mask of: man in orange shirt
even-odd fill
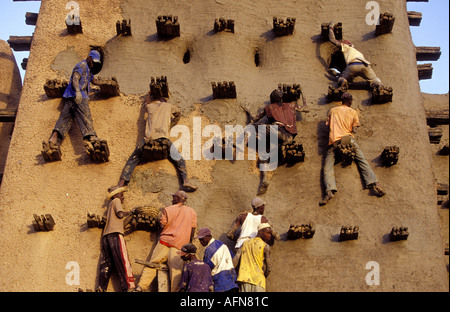
[[[161,232],[159,240],[152,253],[150,263],[158,264],[167,262],[169,268],[170,282],[170,286],[171,292],[178,292],[183,270],[183,261],[177,253],[184,244],[191,243],[197,226],[197,216],[194,209],[185,205],[187,198],[186,192],[180,190],[173,194],[172,206],[169,206],[163,209],[159,222],[161,227]],[[140,279],[138,286],[141,289],[147,289],[156,276],[156,269],[148,267],[144,267]]]
[[[329,126],[329,144],[324,166],[324,182],[326,189],[326,195],[320,203],[320,205],[325,205],[328,201],[334,197],[334,194],[337,190],[334,171],[335,157],[335,149],[342,138],[349,136],[350,142],[353,146],[355,150],[355,156],[354,160],[359,168],[366,187],[372,189],[379,198],[386,194],[379,185],[376,175],[365,158],[363,152],[356,142],[354,135],[356,129],[359,125],[359,118],[357,112],[351,107],[352,103],[352,95],[347,92],[342,95],[342,105],[332,108],[328,113],[327,125]]]

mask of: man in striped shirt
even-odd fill
[[[197,237],[202,245],[206,247],[204,253],[203,261],[210,266],[214,285],[214,292],[224,292],[237,291],[238,286],[236,282],[237,275],[233,265],[232,257],[233,257],[227,246],[222,242],[214,239],[209,228],[202,228],[198,230]]]

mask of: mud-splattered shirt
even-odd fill
[[[341,139],[345,136],[349,135],[353,136],[352,132],[354,127],[358,127],[360,124],[358,115],[356,110],[343,104],[336,107],[331,108],[328,113],[328,118],[326,123],[329,127],[329,145],[331,145],[335,142]]]
[[[176,114],[180,113],[180,109],[177,107],[167,102],[161,101],[155,101],[145,105],[148,115],[145,130],[145,139],[150,140],[155,140],[161,138],[169,138],[170,134],[170,129],[171,123],[175,115]]]
[[[363,54],[353,47],[347,44],[343,43],[341,45],[341,49],[344,55],[345,60],[347,64],[347,65],[354,62],[361,62],[370,65],[370,62],[366,60]]]
[[[94,77],[90,70],[90,69],[85,59],[83,61],[77,64],[74,68],[68,85],[63,95],[64,98],[76,97],[76,90],[74,89],[73,82],[74,73],[78,73],[80,76],[79,87],[83,98],[88,98],[90,90],[90,83]]]
[[[213,285],[213,282],[210,268],[207,264],[199,260],[195,259],[185,264],[183,269],[182,278],[180,284],[180,289],[186,289],[186,292],[209,292],[209,288]]]
[[[205,249],[204,254],[203,261],[210,266],[213,280],[214,284],[214,292],[222,292],[239,287],[236,283],[236,277],[237,279],[235,268],[234,269],[232,258],[233,256],[226,245],[222,242],[212,238]]]
[[[124,220],[121,218],[119,218],[118,214],[120,211],[124,211],[122,205],[121,200],[118,198],[114,198],[109,204],[106,214],[107,215],[106,222],[105,226],[103,230],[102,236],[105,236],[112,233],[118,233],[123,235],[124,233]]]

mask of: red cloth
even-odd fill
[[[161,217],[160,224],[164,226],[160,236],[160,241],[166,245],[180,249],[185,244],[190,242],[190,240],[192,229],[197,227],[197,216],[195,210],[192,208],[179,203],[165,208]]]
[[[273,120],[282,124],[282,125],[289,133],[293,134],[297,134],[296,119],[296,113],[293,104],[289,103],[283,103],[280,105],[273,103],[265,107],[265,111],[268,118]]]

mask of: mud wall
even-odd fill
[[[270,175],[270,187],[263,197],[267,202],[266,215],[279,233],[286,233],[290,224],[315,223],[316,233],[312,240],[277,241],[272,249],[273,271],[268,280],[268,291],[448,291],[448,275],[445,265],[426,119],[419,86],[414,46],[410,34],[405,2],[390,0],[379,1],[381,12],[388,11],[397,16],[392,34],[374,37],[375,26],[366,25],[366,1],[289,1],[277,7],[270,1],[220,1],[208,2],[174,1],[99,0],[94,7],[88,0],[79,0],[83,34],[69,35],[64,22],[67,11],[63,0],[43,0],[35,31],[20,103],[0,193],[0,231],[4,238],[0,255],[0,276],[10,276],[0,281],[1,291],[74,291],[95,286],[100,247],[101,230],[86,228],[86,212],[103,214],[106,207],[107,188],[117,183],[122,167],[143,135],[144,115],[142,104],[147,95],[150,77],[167,76],[171,93],[171,102],[181,108],[183,115],[180,124],[189,126],[193,138],[193,117],[201,117],[202,125],[245,125],[246,115],[240,106],[246,107],[254,114],[268,102],[270,92],[280,83],[300,83],[311,111],[298,115],[299,141],[304,144],[306,160],[289,168],[280,167]],[[331,20],[343,23],[344,34],[374,65],[374,69],[386,85],[394,89],[394,102],[381,105],[371,105],[370,92],[364,89],[351,90],[362,124],[356,138],[388,195],[382,198],[371,195],[361,181],[356,167],[335,167],[339,191],[336,198],[325,207],[317,205],[322,196],[321,170],[327,138],[325,123],[327,111],[338,103],[328,103],[326,99],[327,88],[336,82],[326,73],[328,60],[334,48],[331,43],[320,41],[320,25]],[[40,153],[42,141],[47,140],[62,108],[60,99],[48,99],[42,89],[46,79],[68,78],[74,65],[86,57],[91,44],[101,46],[105,49],[105,62],[100,77],[116,76],[122,92],[121,96],[107,99],[93,93],[90,104],[98,136],[108,141],[111,154],[108,164],[93,164],[85,153],[78,128],[74,125],[62,146],[62,162],[46,163]],[[188,176],[200,189],[189,195],[188,204],[198,212],[199,227],[210,226],[215,237],[232,246],[225,234],[238,213],[249,209],[258,189],[259,177],[255,161],[187,160]],[[125,197],[125,209],[145,204],[161,207],[170,204],[170,194],[179,187],[174,168],[165,160],[139,166],[134,173]],[[137,231],[125,236],[135,275],[139,277],[142,267],[133,263],[133,259],[147,259],[156,241],[149,232]],[[155,17],[167,14],[178,15],[182,36],[169,40],[160,40],[156,34]],[[212,100],[211,81],[234,81],[237,87],[237,99]],[[294,35],[276,38],[271,30],[273,17],[297,17]],[[31,224],[33,213],[40,214],[51,213],[57,223],[52,232],[35,232]],[[398,164],[390,168],[382,167],[379,157],[384,146],[399,145],[401,154]],[[342,225],[359,225],[360,237],[357,241],[339,242],[338,235]],[[236,33],[213,33],[214,18],[235,19]],[[391,228],[397,225],[409,226],[410,235],[407,241],[393,243],[387,238]],[[380,285],[369,286],[366,282],[367,264],[374,260],[380,265]],[[132,37],[116,37],[115,22],[124,18],[132,20]],[[66,277],[72,269],[65,266],[71,261],[78,262],[80,270],[80,285],[66,284]],[[255,48],[260,50],[261,61],[258,67],[254,61]],[[189,63],[183,63],[183,57],[188,49],[191,55]]]
[[[0,43],[0,109],[11,112],[13,113],[17,108],[19,103],[20,95],[22,88],[22,83],[19,70],[13,53],[7,42],[1,40]],[[14,128],[14,122],[10,121],[6,122],[0,122],[0,174],[3,174],[11,136]]]

